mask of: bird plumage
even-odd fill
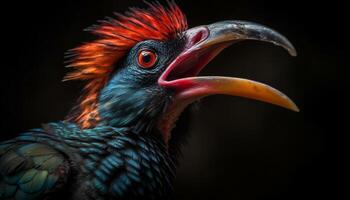
[[[224,21],[204,26],[200,26],[187,30],[187,23],[184,15],[174,2],[165,7],[157,3],[148,3],[148,9],[132,9],[124,15],[118,14],[116,19],[110,19],[91,29],[99,38],[70,51],[70,65],[74,70],[66,76],[66,80],[83,80],[87,81],[78,104],[65,121],[45,124],[41,128],[28,131],[11,140],[0,143],[0,199],[116,199],[120,200],[137,199],[168,199],[172,197],[172,188],[180,145],[183,143],[185,133],[175,133],[171,132],[182,111],[190,104],[203,97],[214,94],[238,95],[271,103],[297,111],[296,105],[284,94],[264,84],[244,79],[225,77],[198,77],[199,72],[222,50],[235,42],[247,39],[266,41],[279,45],[287,49],[292,55],[296,55],[295,49],[287,39],[272,29],[254,23],[238,21]]]
[[[175,3],[169,3],[167,8],[157,3],[148,3],[149,9],[132,9],[124,15],[116,14],[117,18],[111,19],[89,29],[100,38],[72,50],[67,55],[71,60],[69,66],[75,69],[66,76],[64,80],[88,80],[84,91],[77,106],[64,122],[46,124],[41,128],[24,133],[14,139],[1,143],[0,148],[0,189],[0,199],[58,199],[62,198],[75,199],[167,199],[172,192],[172,184],[175,174],[176,153],[170,155],[168,147],[160,134],[151,134],[158,114],[163,112],[169,99],[165,94],[165,90],[155,86],[154,82],[168,62],[177,55],[182,46],[182,42],[175,40],[187,27],[186,19]],[[161,50],[164,56],[163,61],[158,61],[161,65],[152,71],[143,72],[139,69],[133,58],[142,46],[152,46]]]
[[[166,147],[161,139],[152,136],[142,137],[126,130],[107,126],[99,126],[92,129],[81,130],[76,124],[62,122],[46,124],[40,129],[35,129],[23,134],[12,140],[1,143],[0,148],[0,157],[1,163],[0,167],[1,175],[0,181],[2,189],[0,193],[0,199],[19,199],[52,198],[65,197],[69,199],[133,199],[137,198],[148,199],[157,199],[166,198],[172,191],[171,185],[175,175],[176,159],[169,155]]]

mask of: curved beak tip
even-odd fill
[[[289,98],[290,104],[287,106],[284,107],[292,111],[296,112],[300,112],[300,110],[296,104],[291,100]]]
[[[288,52],[291,56],[296,57],[297,56],[297,52],[294,46],[288,41],[289,44],[287,44],[289,45],[283,48],[287,49]]]
[[[297,52],[294,46],[290,43],[289,47],[287,49],[288,52],[291,56],[296,57],[297,56]]]

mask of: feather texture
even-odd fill
[[[110,18],[103,21],[99,25],[86,29],[99,36],[99,39],[85,44],[70,51],[68,55],[72,62],[67,66],[76,69],[65,76],[65,80],[89,80],[85,86],[85,94],[81,97],[77,111],[69,119],[78,123],[83,128],[90,128],[96,125],[100,119],[97,109],[98,103],[97,101],[99,93],[106,83],[109,77],[111,72],[115,70],[115,64],[121,58],[135,45],[139,42],[147,40],[153,40],[164,41],[173,39],[180,36],[181,33],[187,29],[187,21],[185,16],[177,5],[172,2],[168,2],[168,7],[165,7],[158,3],[148,3],[148,9],[140,9],[134,8],[124,14],[115,13],[116,19]]]
[[[172,192],[172,182],[175,176],[175,158],[169,155],[167,149],[161,138],[150,135],[142,136],[130,132],[126,129],[119,129],[107,126],[99,126],[92,129],[81,129],[75,124],[63,123],[53,123],[44,125],[42,129],[33,130],[12,140],[0,143],[0,189],[0,199],[43,199],[53,199],[63,195],[67,196],[73,199],[135,199],[139,198],[146,199],[167,199]],[[74,190],[61,190],[68,186]]]

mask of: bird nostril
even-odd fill
[[[189,40],[188,47],[191,47],[201,42],[207,38],[209,34],[209,33],[208,29],[204,26],[199,28],[194,31],[191,31],[191,30],[186,33],[188,40]]]
[[[199,31],[194,37],[192,40],[192,43],[195,44],[199,43],[202,39],[203,33],[202,31]]]

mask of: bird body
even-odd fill
[[[122,129],[106,126],[100,126],[82,131],[76,124],[61,122],[46,124],[40,129],[35,129],[0,144],[1,154],[1,198],[29,199],[42,198],[49,195],[58,199],[133,199],[137,198],[148,199],[159,199],[166,198],[172,191],[171,184],[175,176],[175,158],[169,155],[165,145],[160,138],[153,137],[152,135],[143,137]]]
[[[214,94],[221,94],[246,97],[274,104],[296,111],[297,107],[286,95],[267,85],[250,80],[231,77],[211,76],[196,76],[208,63],[225,48],[238,41],[247,40],[257,40],[269,42],[284,47],[292,55],[296,55],[295,49],[285,37],[271,29],[255,23],[240,21],[224,21],[187,29],[186,17],[175,3],[169,1],[167,8],[158,3],[147,3],[148,9],[133,8],[125,14],[116,14],[116,19],[109,18],[87,30],[97,35],[98,39],[84,44],[74,49],[67,54],[72,71],[66,76],[64,80],[85,80],[86,84],[78,104],[64,121],[45,124],[40,128],[28,131],[11,140],[0,142],[0,199],[116,199],[120,200],[135,199],[172,199],[173,185],[179,152],[185,133],[173,133],[172,129],[183,110],[189,105],[199,99]]]

